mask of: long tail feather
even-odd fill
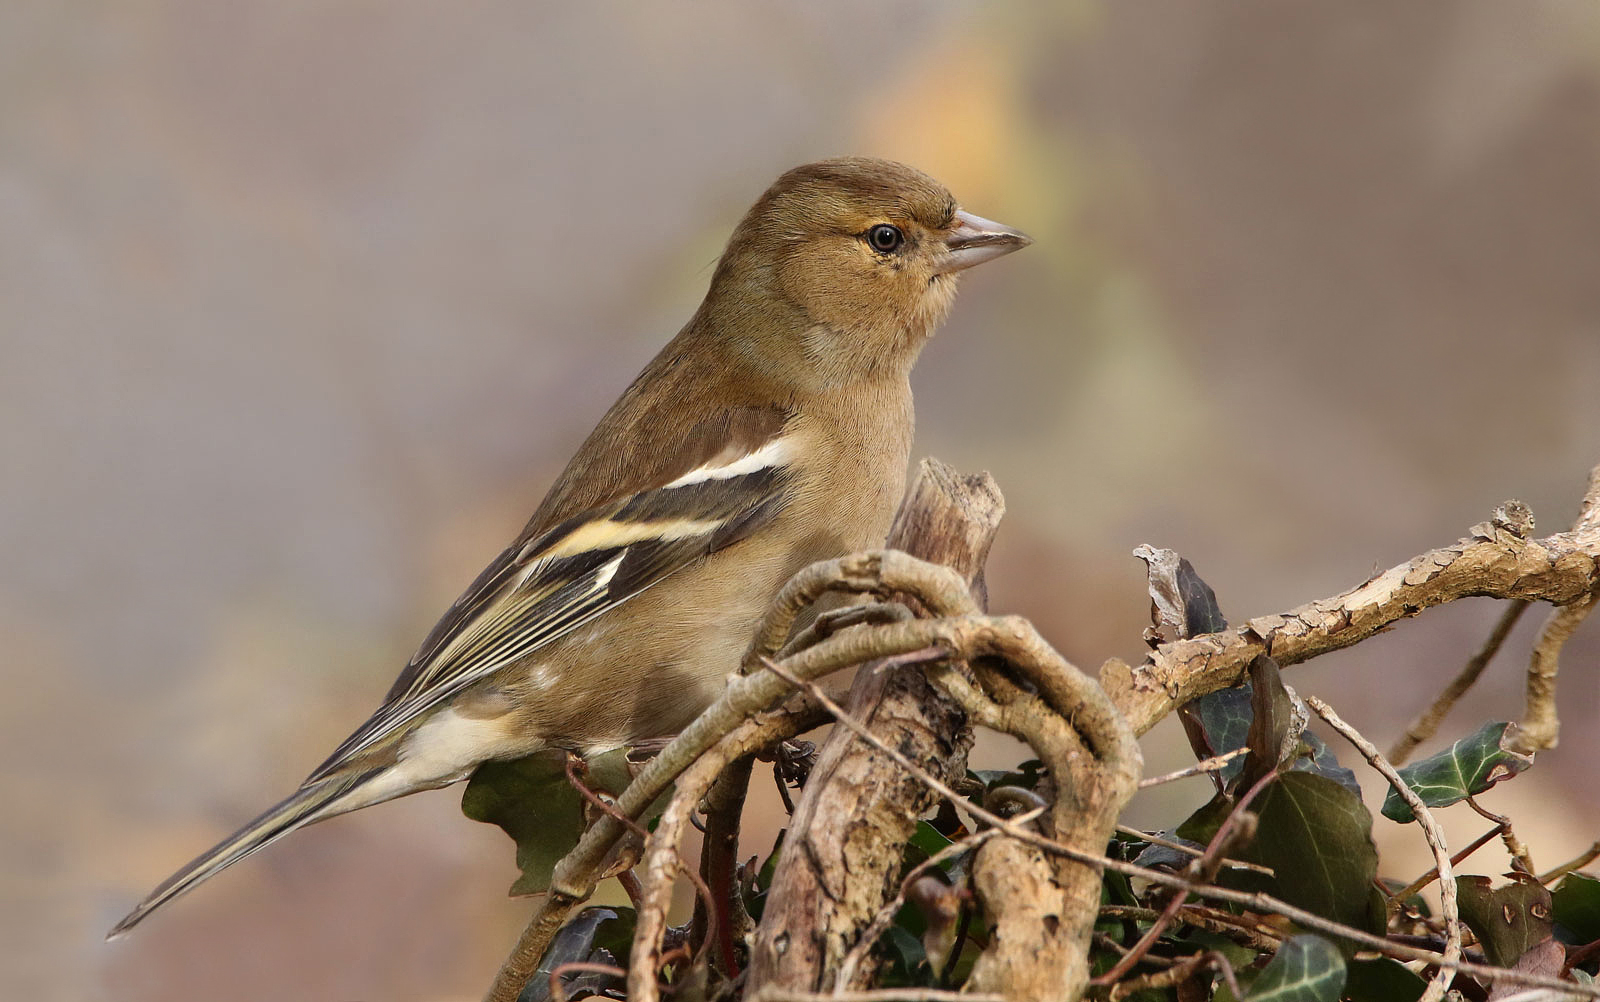
[[[378,773],[374,771],[336,776],[303,787],[176,872],[155,889],[107,934],[108,941],[122,935],[162,905],[176,898],[217,873],[306,824],[343,812],[345,808],[330,813],[325,809]]]

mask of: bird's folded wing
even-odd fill
[[[734,455],[724,452],[656,486],[632,493],[569,518],[501,553],[440,620],[397,680],[379,711],[345,741],[306,781],[324,778],[441,702],[614,608],[686,565],[744,538],[771,520],[783,506],[790,477],[789,456],[784,439],[775,437]]]

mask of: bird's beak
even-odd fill
[[[948,253],[938,270],[942,273],[957,272],[1023,248],[1032,243],[1032,239],[1019,231],[994,221],[983,218],[959,209],[955,214],[955,225],[946,240]]]

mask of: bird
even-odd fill
[[[963,210],[944,185],[911,166],[853,155],[805,164],[778,177],[735,226],[697,311],[605,413],[519,533],[440,618],[373,713],[290,795],[166,879],[109,932],[113,939],[206,879],[307,824],[468,777],[478,765],[558,748],[585,755],[670,737],[718,697],[768,604],[788,578],[810,563],[881,545],[904,488],[914,422],[909,370],[950,309],[961,272],[1032,243],[1022,232]]]

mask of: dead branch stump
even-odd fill
[[[905,842],[936,797],[924,784],[841,726],[827,738],[792,820],[753,949],[747,993],[766,985],[811,991],[829,988],[841,961],[894,888]],[[966,478],[938,460],[926,459],[899,510],[887,546],[955,569],[970,583],[975,600],[984,605],[983,565],[1004,510],[1004,498],[988,473]],[[964,713],[952,699],[935,688],[919,665],[886,666],[881,661],[863,667],[856,676],[846,708],[887,743],[935,774],[954,780],[963,773],[972,735]],[[874,971],[860,969],[849,989],[868,986]]]

